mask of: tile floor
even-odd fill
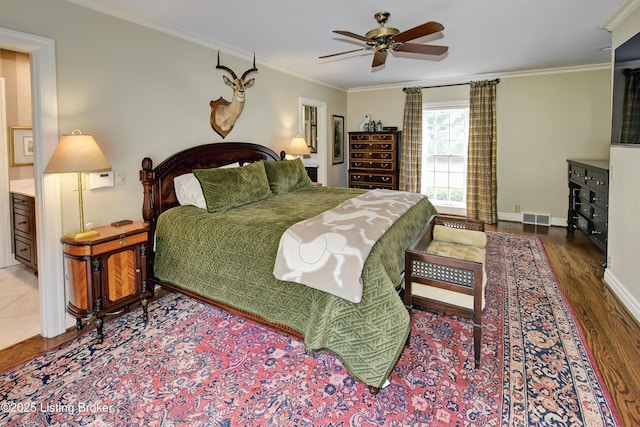
[[[40,305],[37,278],[31,270],[22,265],[17,265],[0,269],[0,350],[13,344],[40,333]]]

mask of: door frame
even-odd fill
[[[0,200],[0,228],[3,236],[12,236],[11,225],[11,210],[9,192],[10,191],[8,170],[9,166],[7,132],[3,131],[0,134],[0,193],[3,195]],[[0,242],[0,268],[8,267],[17,264],[13,256],[12,239],[6,238]],[[0,76],[0,129],[7,130],[6,112],[5,79]]]
[[[328,183],[328,168],[329,162],[328,137],[327,139],[328,131],[327,104],[326,102],[304,97],[299,97],[299,134],[304,136],[304,105],[312,106],[317,108],[317,139],[318,181],[327,185]]]
[[[32,101],[32,123],[34,142],[34,181],[36,200],[36,213],[38,268],[38,280],[41,314],[41,336],[52,337],[60,334],[73,324],[72,318],[66,314],[65,306],[66,302],[63,275],[63,259],[59,239],[62,234],[62,214],[60,192],[60,181],[58,175],[44,175],[43,171],[58,142],[58,122],[55,43],[53,39],[20,32],[0,27],[0,47],[30,54]]]

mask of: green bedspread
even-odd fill
[[[393,368],[403,348],[410,329],[410,317],[397,292],[404,267],[404,250],[418,235],[435,210],[426,198],[408,211],[390,228],[374,246],[363,270],[363,300],[357,304],[296,283],[276,280],[272,274],[280,236],[290,225],[323,212],[358,194],[364,190],[329,187],[315,187],[271,196],[264,200],[219,213],[213,213],[191,206],[175,207],[163,213],[157,222],[154,273],[156,277],[206,297],[261,316],[269,321],[289,326],[304,334],[306,348],[314,351],[326,349],[338,356],[354,377],[370,386],[381,387]]]

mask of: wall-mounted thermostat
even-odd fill
[[[89,173],[89,188],[94,189],[106,187],[113,187],[115,183],[114,178],[114,170],[110,171],[100,172],[95,172]]]

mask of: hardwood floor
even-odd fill
[[[496,226],[487,226],[487,230],[523,234],[535,234],[540,238],[563,291],[572,307],[583,330],[587,344],[591,348],[604,381],[623,420],[625,426],[640,426],[640,341],[640,326],[603,281],[603,253],[594,246],[583,233],[577,231],[573,234],[568,234],[564,228],[525,226],[519,223],[501,222]],[[0,372],[33,356],[78,335],[73,329],[62,335],[51,339],[35,337],[19,343],[0,352]]]

